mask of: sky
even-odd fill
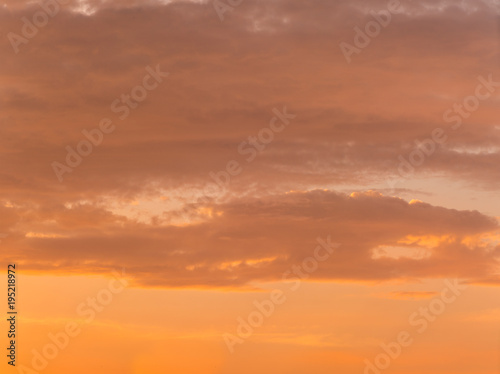
[[[0,5],[0,253],[3,296],[7,291],[7,265],[16,263],[17,305],[16,367],[1,361],[2,373],[110,373],[131,374],[182,373],[345,374],[491,374],[500,372],[500,201],[498,197],[500,153],[500,21],[499,0],[370,0],[276,0],[142,1],[4,0]],[[8,322],[2,317],[1,330],[8,332]],[[10,344],[3,332],[2,349]]]

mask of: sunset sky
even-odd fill
[[[88,0],[3,0],[0,9],[0,247],[2,311],[7,311],[7,265],[16,263],[18,320],[16,367],[9,366],[3,354],[0,373],[43,374],[255,374],[498,374],[500,370],[500,68],[500,0],[491,0]],[[241,336],[241,324],[261,315],[249,336]],[[1,319],[2,353],[8,346],[6,317]],[[396,344],[402,348],[393,357],[383,348]],[[55,353],[53,337],[67,335]],[[65,332],[69,324],[79,331],[71,337]],[[396,343],[406,334],[407,347]]]

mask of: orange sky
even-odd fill
[[[89,373],[152,374],[156,373],[371,374],[492,374],[500,371],[500,228],[499,174],[500,142],[499,3],[495,0],[445,0],[401,1],[385,26],[372,25],[392,8],[388,1],[370,0],[258,0],[228,1],[88,0],[45,1],[5,0],[0,8],[3,41],[0,45],[0,270],[5,278],[8,263],[18,264],[18,315],[17,367],[0,362],[1,373]],[[33,358],[53,343],[50,337],[65,335],[68,324],[79,330],[38,370]],[[246,338],[237,332],[240,324],[260,314],[262,319]],[[382,346],[394,347],[403,332],[412,342],[392,358]],[[357,32],[371,26],[380,29],[363,47]],[[7,321],[2,317],[2,347],[7,346]],[[388,367],[381,369],[384,353],[391,360]],[[346,57],[346,44],[357,50]],[[273,308],[268,317],[258,308]]]

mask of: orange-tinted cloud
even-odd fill
[[[342,245],[335,257],[313,275],[317,279],[345,279],[364,280],[453,275],[472,278],[496,275],[496,244],[478,245],[481,235],[495,235],[496,221],[480,213],[451,210],[416,202],[410,205],[399,199],[364,193],[350,197],[331,192],[288,193],[318,189],[367,191],[397,174],[398,155],[408,156],[417,140],[426,139],[437,126],[448,129],[448,139],[415,173],[423,177],[439,176],[448,181],[458,180],[481,189],[492,189],[499,184],[497,166],[499,162],[496,93],[456,131],[451,131],[442,118],[444,111],[474,92],[478,77],[495,73],[498,58],[497,15],[491,2],[463,2],[459,7],[450,1],[407,3],[386,29],[349,65],[337,45],[354,37],[353,27],[370,19],[367,9],[384,9],[386,2],[318,1],[314,6],[295,1],[247,1],[220,22],[211,3],[179,2],[70,2],[15,55],[8,40],[1,44],[0,80],[2,177],[2,230],[10,235],[5,241],[28,268],[42,270],[55,266],[60,271],[103,271],[112,266],[125,266],[144,285],[160,286],[209,285],[242,285],[252,281],[278,279],[286,268],[311,253],[316,237],[329,235]],[[75,148],[83,138],[82,131],[97,128],[102,118],[111,118],[116,129],[60,183],[50,164],[65,161],[67,145]],[[149,65],[171,73],[123,122],[110,105],[141,82]],[[237,148],[271,124],[274,107],[297,116],[251,161]],[[21,16],[31,17],[39,6],[8,1],[0,11],[2,35],[22,30]],[[243,170],[228,183],[225,195],[204,197],[207,185],[214,183],[209,174],[224,170],[231,159],[237,161]],[[445,236],[449,238],[428,249],[425,243],[404,243],[410,237]],[[413,247],[426,252],[419,258],[410,253]],[[401,246],[410,248],[407,255],[395,255]],[[85,13],[83,5],[96,10]]]
[[[11,233],[2,244],[20,253],[16,257],[23,267],[34,271],[55,270],[62,272],[106,272],[115,267],[125,267],[138,284],[153,286],[226,286],[243,285],[258,281],[280,280],[284,272],[313,254],[317,237],[328,238],[333,243],[342,243],[310,278],[318,280],[383,280],[458,276],[463,278],[494,277],[498,266],[498,246],[495,241],[478,241],[471,238],[489,237],[498,230],[497,221],[478,212],[452,210],[421,203],[408,203],[401,199],[383,196],[375,192],[357,193],[350,196],[324,191],[310,191],[263,198],[236,199],[230,202],[205,208],[219,212],[197,223],[180,226],[165,225],[159,217],[156,224],[144,223],[108,212],[93,205],[61,206],[43,210],[18,207],[9,208],[21,219],[4,228]],[[424,249],[429,255],[423,257],[412,256],[412,251]],[[376,255],[376,249],[384,246],[386,255]],[[390,256],[391,248],[399,248],[399,256]]]

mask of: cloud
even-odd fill
[[[245,162],[237,147],[269,123],[272,108],[286,106],[298,117],[230,187],[241,192],[254,180],[264,187],[275,186],[282,191],[329,184],[378,183],[397,173],[398,155],[408,156],[416,141],[429,137],[433,129],[444,126],[442,112],[474,91],[477,76],[496,71],[498,51],[495,16],[488,12],[488,2],[465,2],[460,7],[448,2],[410,4],[353,64],[346,64],[337,43],[354,39],[353,26],[368,19],[367,10],[385,6],[385,2],[317,2],[313,8],[299,1],[246,2],[229,15],[227,22],[220,23],[210,3],[176,2],[161,6],[156,2],[141,3],[93,2],[102,10],[88,17],[61,10],[16,56],[7,40],[0,47],[4,59],[0,74],[5,83],[0,93],[3,110],[0,146],[5,160],[1,171],[5,192],[25,198],[36,190],[41,194],[58,194],[68,201],[98,195],[142,193],[152,183],[165,189],[193,184],[203,187],[210,171],[220,170],[231,158]],[[493,187],[498,185],[496,170],[500,153],[459,153],[454,149],[498,144],[496,102],[489,100],[461,130],[449,135],[447,146],[439,149],[416,173],[443,175]],[[83,129],[96,128],[102,117],[112,118],[117,127],[77,170],[67,176],[62,188],[50,166],[53,161],[64,162],[67,146],[77,147]],[[110,110],[110,104],[141,81],[146,66],[159,64],[172,75],[123,122]],[[32,15],[36,6],[20,10],[0,9],[2,34],[21,30],[21,17]],[[258,33],[249,26],[260,16],[269,27]],[[397,59],[391,52],[397,47]]]
[[[280,280],[284,272],[313,254],[318,236],[342,244],[329,259],[309,279],[320,281],[378,281],[456,276],[471,279],[488,275],[494,278],[498,267],[498,246],[482,244],[470,239],[490,235],[499,229],[496,220],[473,211],[460,211],[442,208],[423,203],[410,204],[401,199],[383,196],[373,192],[357,193],[350,196],[327,191],[310,191],[263,198],[246,198],[208,207],[221,213],[211,216],[203,222],[181,227],[161,224],[142,224],[91,206],[58,207],[42,212],[11,208],[25,218],[12,227],[5,244],[18,253],[16,259],[26,270],[68,273],[105,273],[116,267],[124,267],[138,285],[153,287],[222,287],[247,286],[253,283]],[[423,258],[392,257],[374,257],[373,252],[378,246],[426,247],[430,255]],[[28,228],[36,228],[37,236],[22,231]],[[72,216],[71,224],[66,220]]]
[[[314,7],[304,1],[245,1],[221,23],[210,2],[105,1],[70,2],[16,54],[6,37],[1,44],[0,134],[2,215],[0,230],[10,234],[1,244],[14,248],[25,268],[34,271],[103,272],[114,266],[125,266],[142,286],[240,286],[253,282],[279,279],[283,271],[312,253],[316,237],[329,235],[342,245],[335,257],[314,274],[314,280],[380,280],[458,275],[473,279],[485,274],[495,278],[497,248],[462,241],[496,231],[496,221],[478,212],[460,211],[368,193],[350,196],[329,192],[355,186],[352,190],[365,191],[396,174],[399,155],[409,155],[416,141],[428,137],[436,127],[444,127],[442,112],[474,92],[478,77],[498,70],[497,13],[490,11],[494,3],[465,1],[459,6],[449,1],[408,3],[378,38],[349,65],[337,45],[354,40],[354,27],[370,20],[369,9],[383,10],[387,2],[348,1],[316,1]],[[495,189],[498,185],[498,93],[482,106],[416,173],[469,183],[478,188]],[[76,148],[84,129],[95,129],[103,117],[112,119],[116,129],[60,183],[50,164],[65,161],[67,145]],[[112,102],[142,82],[147,66],[158,66],[171,75],[122,121],[111,109]],[[270,124],[274,109],[285,107],[297,117],[250,163],[237,147]],[[32,17],[39,7],[28,2],[7,1],[0,11],[0,34],[21,33],[23,17]],[[206,186],[213,182],[208,173],[224,170],[229,160],[238,160],[244,172],[232,179],[225,196],[202,199]],[[373,258],[375,248],[428,245],[426,237],[436,237],[436,244],[425,248],[429,255],[422,258],[385,256]],[[188,214],[184,226],[171,224]],[[417,244],[408,244],[409,236],[420,238]]]

